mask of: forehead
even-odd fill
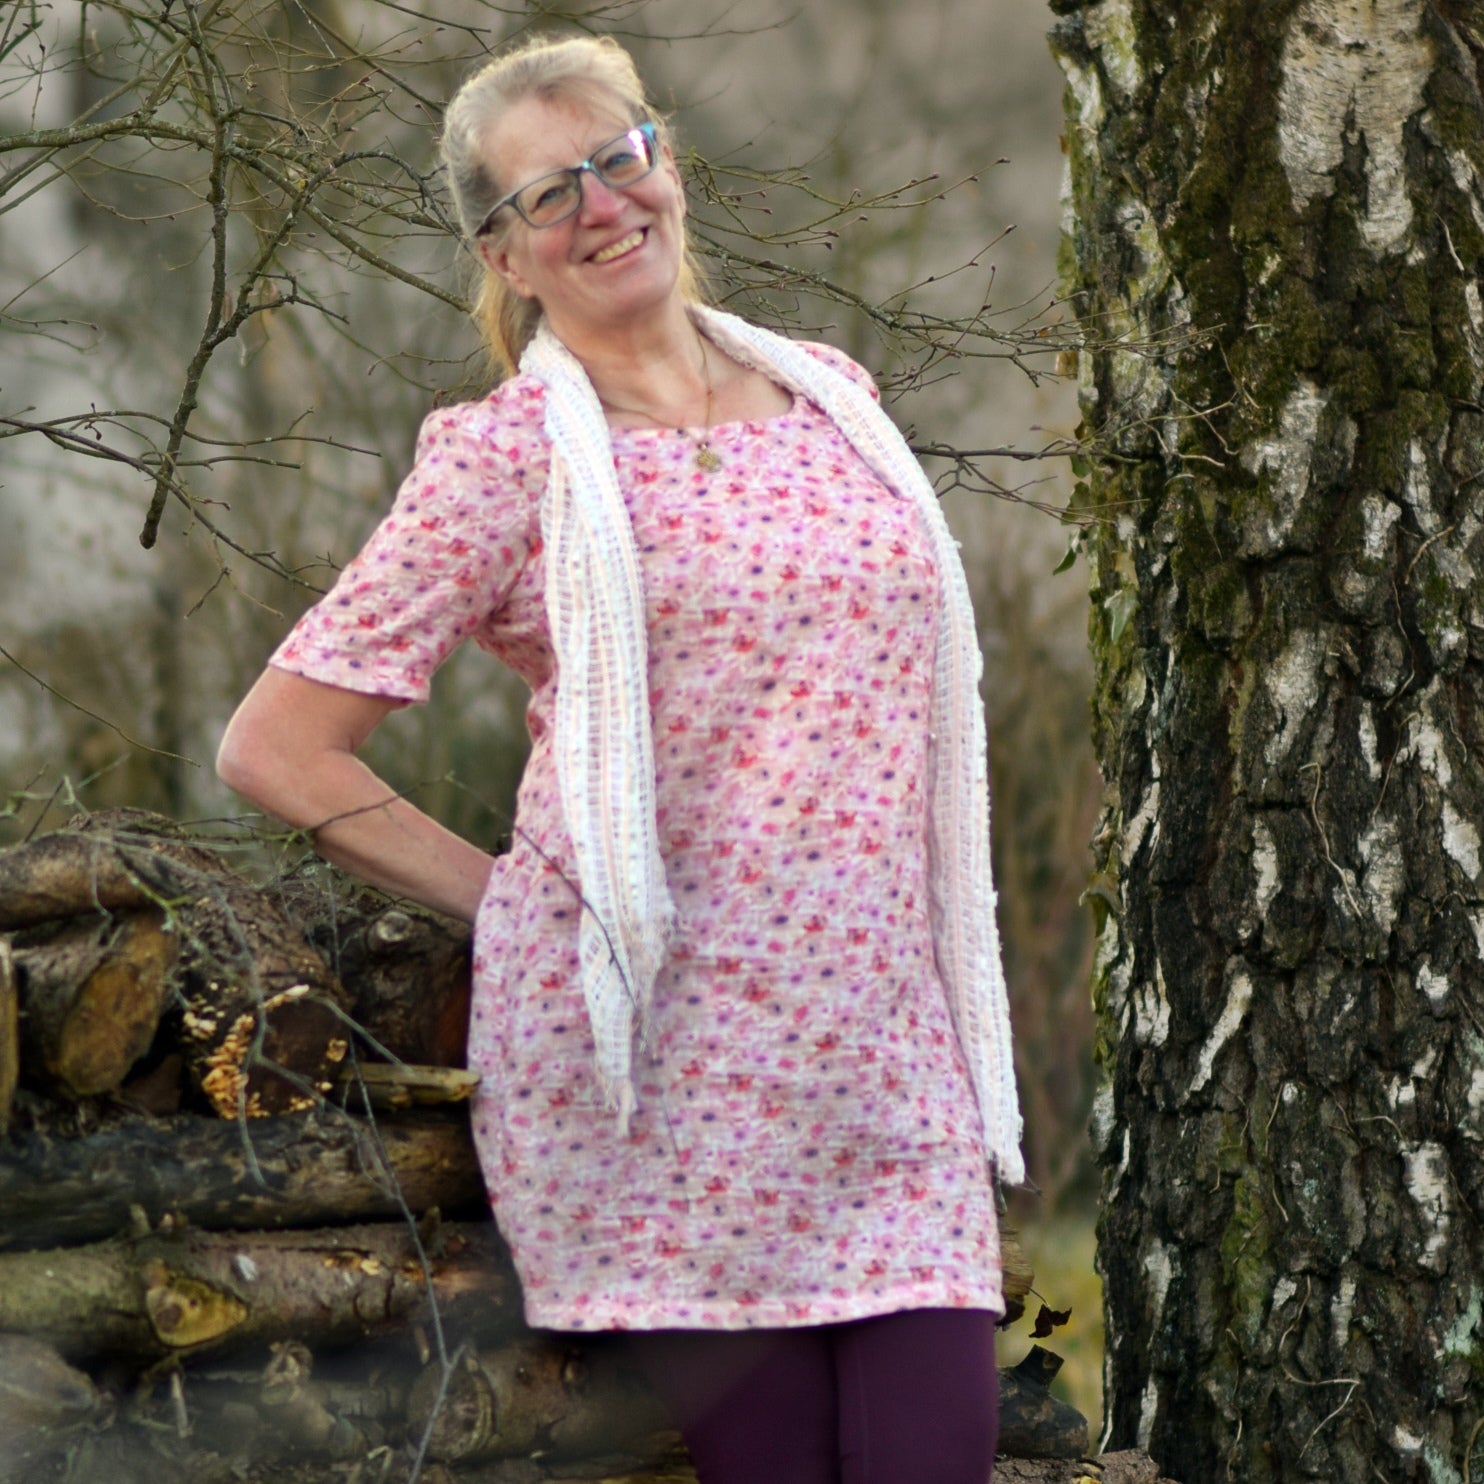
[[[594,149],[631,126],[627,114],[614,102],[561,95],[549,98],[533,96],[518,100],[490,125],[483,137],[483,152],[487,166],[497,181],[511,187],[550,171],[566,168],[589,156]]]

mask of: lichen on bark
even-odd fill
[[[1068,227],[1061,261],[1088,335],[1080,369],[1085,434],[1099,454],[1086,481],[1096,742],[1107,789],[1095,847],[1101,921],[1094,990],[1103,1074],[1092,1134],[1105,1179],[1099,1250],[1108,1303],[1107,1444],[1148,1446],[1170,1475],[1191,1480],[1383,1479],[1462,1484],[1468,1439],[1484,1410],[1484,303],[1484,22],[1457,0],[1054,1],[1053,47],[1067,75]]]

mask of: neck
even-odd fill
[[[703,339],[682,303],[676,306],[677,312],[650,320],[620,336],[608,333],[569,336],[555,326],[558,336],[581,364],[601,403],[612,415],[670,426],[696,425],[708,421],[712,373]]]
[[[667,371],[680,372],[697,367],[697,334],[684,303],[676,298],[661,312],[619,327],[551,323],[557,337],[580,362],[600,397],[607,386],[616,390],[640,384]]]

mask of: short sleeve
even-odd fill
[[[539,442],[540,410],[525,404],[502,409],[486,401],[432,412],[420,428],[414,464],[399,490],[392,510],[341,574],[333,589],[302,617],[269,661],[273,666],[346,689],[408,701],[425,701],[433,671],[466,639],[477,634],[499,610],[540,541],[538,499],[544,480]]]
[[[869,371],[844,352],[833,346],[822,342],[799,342],[801,348],[832,369],[843,374],[868,391],[875,401],[880,402],[880,391],[873,377]]]

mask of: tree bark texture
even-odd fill
[[[13,953],[7,940],[0,937],[0,1139],[4,1138],[10,1127],[13,1101],[18,1082],[20,1066],[19,1001]]]
[[[621,1341],[588,1340],[584,1343],[562,1343],[560,1337],[530,1334],[523,1340],[496,1350],[468,1350],[450,1377],[437,1365],[430,1365],[412,1388],[408,1404],[409,1428],[414,1437],[429,1432],[429,1457],[451,1463],[484,1457],[556,1456],[569,1458],[633,1448],[652,1459],[664,1451],[665,1443],[645,1445],[646,1440],[668,1429],[666,1413],[629,1361]]]
[[[449,1218],[484,1210],[484,1189],[465,1116],[419,1114],[364,1120],[330,1110],[318,1115],[288,1115],[241,1124],[185,1115],[169,1120],[137,1120],[78,1139],[17,1132],[0,1144],[0,1252],[78,1244],[107,1238],[127,1229],[136,1206],[153,1225],[169,1214],[210,1229],[307,1226],[398,1216],[405,1206],[419,1216],[435,1205]]]
[[[520,1290],[503,1243],[492,1222],[438,1226],[429,1243],[418,1243],[403,1222],[306,1231],[209,1233],[171,1226],[72,1249],[0,1254],[0,1333],[46,1341],[65,1359],[81,1361],[113,1355],[142,1363],[176,1355],[235,1351],[291,1339],[313,1346],[347,1344],[371,1335],[401,1330],[426,1317],[432,1303],[451,1336],[505,1339],[523,1327]]]
[[[8,1481],[23,1478],[28,1465],[38,1463],[64,1446],[79,1429],[97,1423],[105,1407],[91,1377],[67,1364],[52,1346],[30,1337],[0,1334],[0,1477]]]
[[[1484,1409],[1484,306],[1484,15],[1461,0],[1054,1],[1056,50],[1068,80],[1069,282],[1093,347],[1080,358],[1085,430],[1101,449],[1082,488],[1097,682],[1093,725],[1107,789],[1093,897],[1105,905],[1095,979],[1104,1085],[1093,1120],[1104,1190],[1099,1246],[1108,1322],[1106,1444],[1146,1446],[1169,1474],[1192,1481],[1375,1480],[1457,1484],[1484,1476],[1484,1456],[1465,1461]]]
[[[999,1370],[999,1419],[998,1452],[1026,1458],[1079,1458],[1086,1455],[1089,1443],[1088,1422],[1076,1409],[1053,1396],[1049,1388],[1064,1362],[1060,1357],[1036,1344],[1017,1365]]]
[[[423,911],[403,910],[370,889],[331,890],[322,882],[300,878],[280,883],[275,892],[285,911],[321,953],[353,997],[352,1017],[380,1046],[404,1061],[427,1066],[464,1066],[471,989],[471,935],[468,927]]]

